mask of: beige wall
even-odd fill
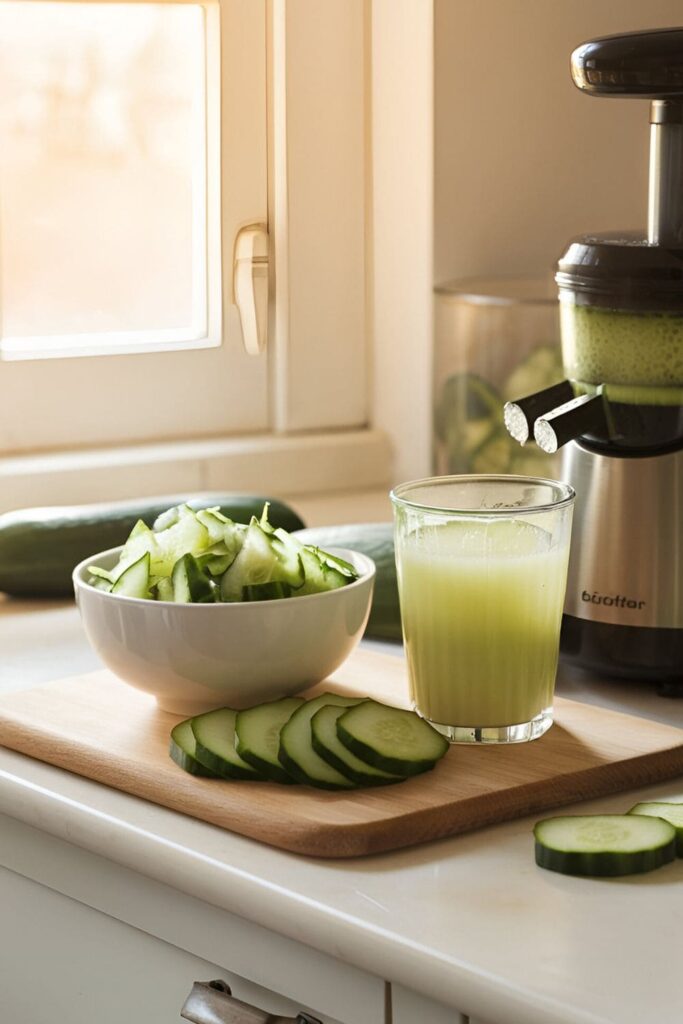
[[[435,281],[471,275],[540,274],[554,263],[566,240],[576,233],[645,226],[648,124],[648,102],[629,100],[597,100],[581,95],[571,82],[568,55],[577,44],[593,36],[683,23],[682,0],[508,0],[435,0]]]

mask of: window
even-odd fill
[[[207,223],[207,175],[207,131],[217,131],[217,124],[207,125],[206,84],[207,26],[200,5],[29,3],[0,1],[0,260],[3,300],[1,345],[5,358],[100,353],[208,338]]]
[[[0,70],[0,212],[9,203],[13,235],[0,233],[0,449],[0,509],[23,503],[94,500],[195,487],[252,488],[254,479],[283,493],[385,482],[389,462],[386,439],[373,430],[368,368],[372,325],[371,279],[370,8],[363,0],[171,0],[164,2],[0,0],[0,61],[2,57],[3,8],[23,11],[7,35],[22,32],[32,60]],[[239,229],[255,224],[268,226],[268,346],[256,359],[244,351],[232,278]],[[43,134],[32,132],[33,178],[50,178],[49,203],[39,211],[30,189],[23,196],[21,118],[37,117]],[[28,298],[20,298],[17,239],[27,254]],[[60,112],[54,129],[43,113],[54,93]],[[34,84],[33,69],[49,67],[52,79]],[[52,36],[48,20],[32,12],[54,10]],[[60,11],[79,29],[66,34]],[[106,52],[102,74],[91,70]],[[76,163],[78,175],[58,172]]]
[[[267,221],[266,0],[206,0],[202,2],[58,2],[54,0],[1,0],[0,21],[0,450],[11,452],[256,431],[268,427],[267,356],[255,360],[245,353],[232,296],[232,246],[241,225]]]

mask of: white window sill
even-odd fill
[[[298,505],[305,505],[301,497],[309,494],[320,522],[342,521],[331,511],[336,506],[323,496],[343,492],[375,491],[386,496],[391,478],[391,450],[387,436],[376,430],[355,430],[293,436],[266,435],[171,442],[145,445],[0,457],[0,511],[31,506],[86,503],[165,494],[194,493],[206,490],[249,493],[286,498],[299,498]],[[333,501],[341,501],[352,521],[361,521],[363,516],[352,511],[354,499],[341,493]],[[381,514],[377,511],[378,518],[390,518],[389,507]]]

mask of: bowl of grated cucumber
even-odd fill
[[[248,524],[233,523],[216,508],[194,510],[182,504],[166,511],[150,526],[139,520],[123,546],[93,555],[74,568],[73,579],[76,599],[88,639],[106,667],[128,684],[154,695],[161,709],[190,716],[225,705],[238,709],[292,695],[326,678],[347,658],[362,636],[370,611],[375,573],[374,562],[361,553],[339,548],[323,551],[268,523],[268,505],[259,519],[253,517]]]

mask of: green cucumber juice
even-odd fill
[[[556,673],[569,548],[568,539],[554,543],[550,532],[524,519],[471,518],[425,527],[404,536],[398,565],[403,628],[414,705],[425,718],[441,725],[472,727],[495,727],[527,723],[551,706]]]
[[[607,386],[607,396],[611,401],[649,406],[683,405],[683,316],[669,313],[637,313],[575,304],[569,299],[563,297],[560,306],[564,366],[568,377],[580,383]]]

